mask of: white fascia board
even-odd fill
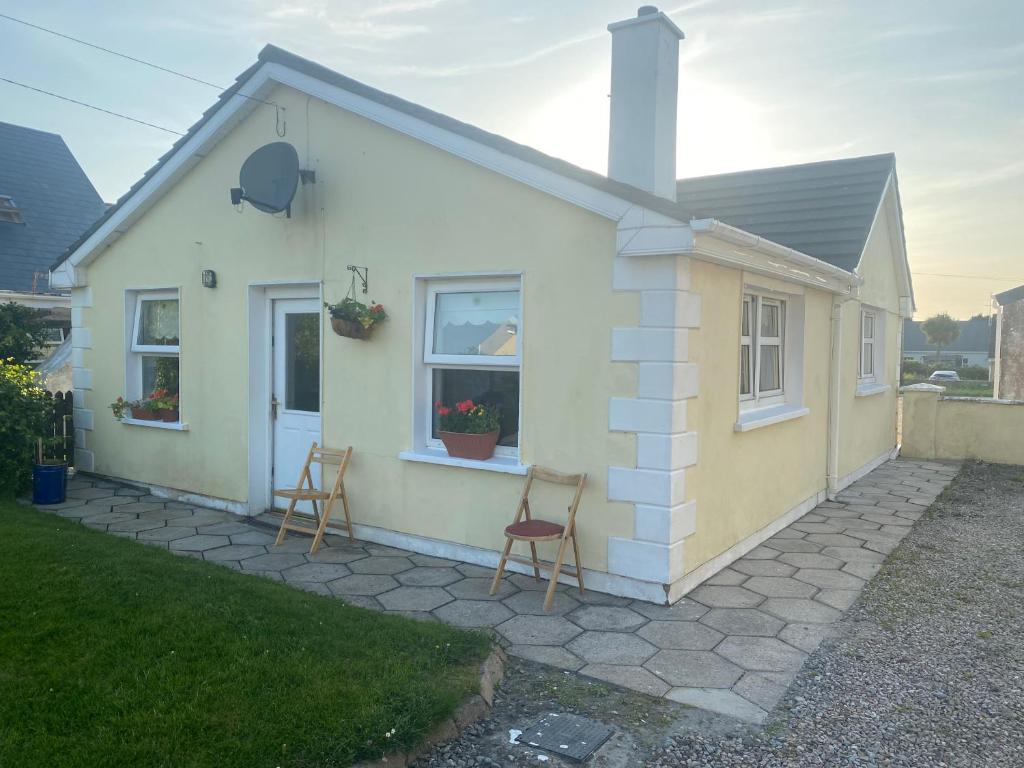
[[[148,181],[138,190],[52,273],[56,278],[55,287],[68,287],[84,285],[86,277],[83,271],[93,259],[122,234],[182,176],[204,157],[219,140],[258,105],[261,94],[272,88],[264,67],[257,71],[196,133],[184,146],[180,147]]]
[[[702,219],[689,222],[695,241],[693,252],[695,257],[732,267],[846,295],[853,294],[864,281],[860,277],[821,260],[713,219]]]
[[[278,83],[291,87],[452,154],[615,221],[619,221],[634,204],[616,196],[516,157],[373,100],[276,63],[270,63],[264,67],[268,76]]]

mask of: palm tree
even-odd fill
[[[941,365],[941,349],[950,345],[960,336],[959,322],[951,317],[948,313],[939,313],[925,320],[920,327],[929,344],[936,346],[936,362]]]

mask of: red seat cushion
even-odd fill
[[[555,536],[561,535],[564,530],[564,526],[554,523],[542,520],[535,519],[530,521],[525,520],[518,523],[512,524],[506,527],[505,533],[512,536],[527,537],[532,538],[536,537]]]

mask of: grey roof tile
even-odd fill
[[[678,210],[687,219],[713,218],[850,271],[856,268],[889,177],[894,169],[895,155],[885,154],[781,167],[744,171],[678,180],[677,186]]]
[[[21,211],[24,223],[0,222],[0,290],[49,292],[47,272],[52,262],[104,212],[105,205],[60,135],[0,122],[0,195],[10,196]]]
[[[960,334],[956,340],[942,350],[951,354],[969,352],[987,352],[990,348],[990,343],[994,330],[990,317],[974,317],[970,319],[958,321],[960,326]],[[906,352],[936,352],[935,346],[928,343],[920,328],[922,321],[904,320],[902,349]]]

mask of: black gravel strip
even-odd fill
[[[840,632],[813,654],[773,714],[764,732],[733,738],[693,733],[670,736],[646,764],[655,768],[686,766],[905,766],[928,768],[946,766],[1024,766],[1024,468],[974,463],[965,465],[956,479],[912,529],[840,624]]]

